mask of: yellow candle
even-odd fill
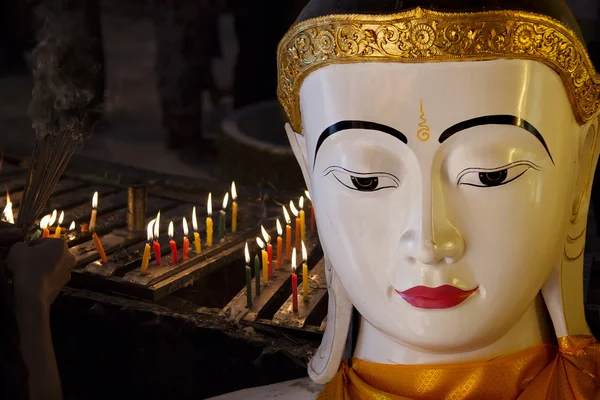
[[[207,205],[207,212],[208,216],[206,219],[206,225],[207,243],[207,247],[211,247],[213,243],[213,230],[212,209],[212,197],[211,193],[209,193]]]
[[[61,225],[64,219],[64,211],[61,211],[61,213],[58,219],[58,222],[57,227],[55,231],[54,238],[60,238],[61,232]]]
[[[306,227],[305,212],[303,208],[304,206],[304,198],[305,197],[301,196],[299,202],[299,206],[300,210],[299,213],[300,221],[301,235],[301,239],[302,241],[306,241]]]
[[[194,238],[195,250],[197,255],[201,254],[201,245],[200,236],[198,232],[194,232]]]
[[[200,236],[198,232],[198,227],[196,213],[196,208],[194,205],[192,215],[192,223],[194,231],[194,240],[196,255],[202,254],[201,253],[201,245]]]
[[[294,247],[298,250],[296,251],[300,251],[301,231],[301,221],[299,215],[299,213],[294,204],[293,201],[290,201],[290,208],[293,214],[296,218],[295,219],[295,231],[296,229],[295,236],[295,242]]]
[[[235,182],[232,182],[231,191],[233,203],[232,204],[232,219],[231,232],[234,233],[237,231],[237,218],[238,208],[237,197],[237,193],[235,185]]]
[[[278,271],[281,267],[283,258],[282,249],[282,244],[283,240],[282,239],[282,227],[280,222],[277,218],[276,225],[278,235],[277,240],[277,259],[276,268]]]
[[[99,254],[103,264],[108,262],[107,257],[100,240],[96,233],[94,232],[92,236],[93,236],[93,240],[97,251]]]
[[[302,266],[303,280],[302,284],[303,286],[303,299],[304,301],[308,301],[309,294],[308,291],[309,287],[308,282],[308,274],[307,257],[307,253],[306,248],[304,242],[302,242],[302,248],[303,262]]]
[[[257,237],[256,240],[257,243],[262,250],[262,265],[263,279],[263,283],[267,284],[269,279],[268,268],[268,254],[266,250],[265,249],[265,244],[261,238]]]
[[[147,243],[146,244],[144,250],[141,268],[141,274],[146,276],[147,272],[147,268],[149,263],[150,257],[151,246]]]

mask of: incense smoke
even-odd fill
[[[92,56],[91,48],[98,45],[97,39],[88,34],[85,15],[86,10],[85,3],[80,0],[43,0],[34,10],[38,19],[37,39],[38,44],[34,51],[35,64],[33,72],[34,83],[29,111],[37,138],[41,139],[49,135],[73,135],[73,139],[80,138],[82,134],[90,129],[89,118],[90,104],[94,96],[94,79],[100,71]]]

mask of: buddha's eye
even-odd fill
[[[469,168],[461,172],[458,177],[457,184],[479,187],[493,187],[507,184],[519,178],[523,175],[530,169],[540,170],[540,168],[535,164],[529,161],[517,161],[505,166],[491,169],[479,168]]]
[[[362,173],[351,171],[341,167],[330,167],[325,170],[323,176],[331,175],[341,184],[350,189],[365,192],[372,192],[384,189],[399,187],[399,180],[394,175],[384,172]]]

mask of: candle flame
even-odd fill
[[[303,262],[306,262],[307,260],[307,252],[304,241],[301,241],[301,245],[302,251]]]
[[[296,248],[293,248],[292,252],[291,263],[293,272],[295,272],[296,268]]]
[[[14,224],[14,217],[12,209],[12,204],[8,190],[6,192],[6,205],[4,209],[2,214],[4,217],[5,221],[9,223]]]
[[[174,231],[174,226],[172,221],[170,221],[168,228],[168,235],[170,239],[173,239]]]
[[[227,192],[224,197],[222,205],[222,209],[225,210],[227,207],[229,197],[229,193]]]
[[[98,192],[96,191],[93,196],[92,201],[92,208],[95,209],[97,208],[98,204]]]
[[[70,231],[74,231],[76,227],[75,221],[72,221],[70,225],[68,230]]]
[[[282,226],[279,219],[277,219],[276,224],[276,225],[278,236],[282,236],[283,232]]]
[[[298,217],[299,213],[294,204],[293,201],[290,200],[290,208],[292,212],[295,217]]]
[[[302,195],[299,200],[299,207],[301,211],[304,207],[304,198]]]
[[[207,207],[207,213],[210,218],[212,215],[212,195],[210,192],[208,196]]]
[[[63,223],[64,219],[64,211],[61,211],[61,213],[58,219],[58,224],[59,226]]]
[[[187,221],[185,217],[183,217],[183,227],[184,235],[187,237],[189,233],[188,225]]]
[[[153,219],[148,223],[147,228],[147,241],[149,242],[153,240],[153,230],[156,219]]]
[[[47,229],[49,225],[49,222],[51,217],[50,215],[46,215],[41,219],[40,224],[40,228],[43,229]]]
[[[248,244],[246,241],[245,248],[245,256],[246,264],[250,264],[251,259],[250,256],[249,251]]]
[[[309,191],[307,190],[304,191],[305,196],[309,199],[308,200],[312,202],[312,199]]]
[[[270,235],[267,232],[264,227],[264,226],[261,225],[261,230],[262,236],[267,244],[268,243],[269,243],[271,239]]]
[[[290,225],[291,223],[291,219],[286,207],[284,206],[282,206],[284,214],[284,217],[287,225]]]
[[[49,222],[49,226],[53,226],[56,221],[57,217],[57,211],[55,208],[52,213]]]
[[[192,215],[192,225],[195,232],[199,231],[198,230],[198,226],[196,214],[196,208],[194,205]]]
[[[231,189],[232,201],[237,201],[237,192],[235,184],[235,182],[232,182]]]
[[[257,243],[261,249],[264,249],[265,248],[265,244],[260,237],[257,237],[256,240]]]
[[[157,241],[160,236],[159,230],[160,224],[160,210],[157,214],[157,216],[155,219],[153,230],[153,239]]]

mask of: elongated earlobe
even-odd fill
[[[311,188],[311,181],[307,159],[307,150],[306,141],[304,136],[294,131],[289,123],[285,123],[285,128],[291,147],[299,165],[302,171],[303,176],[306,184],[308,188]]]

